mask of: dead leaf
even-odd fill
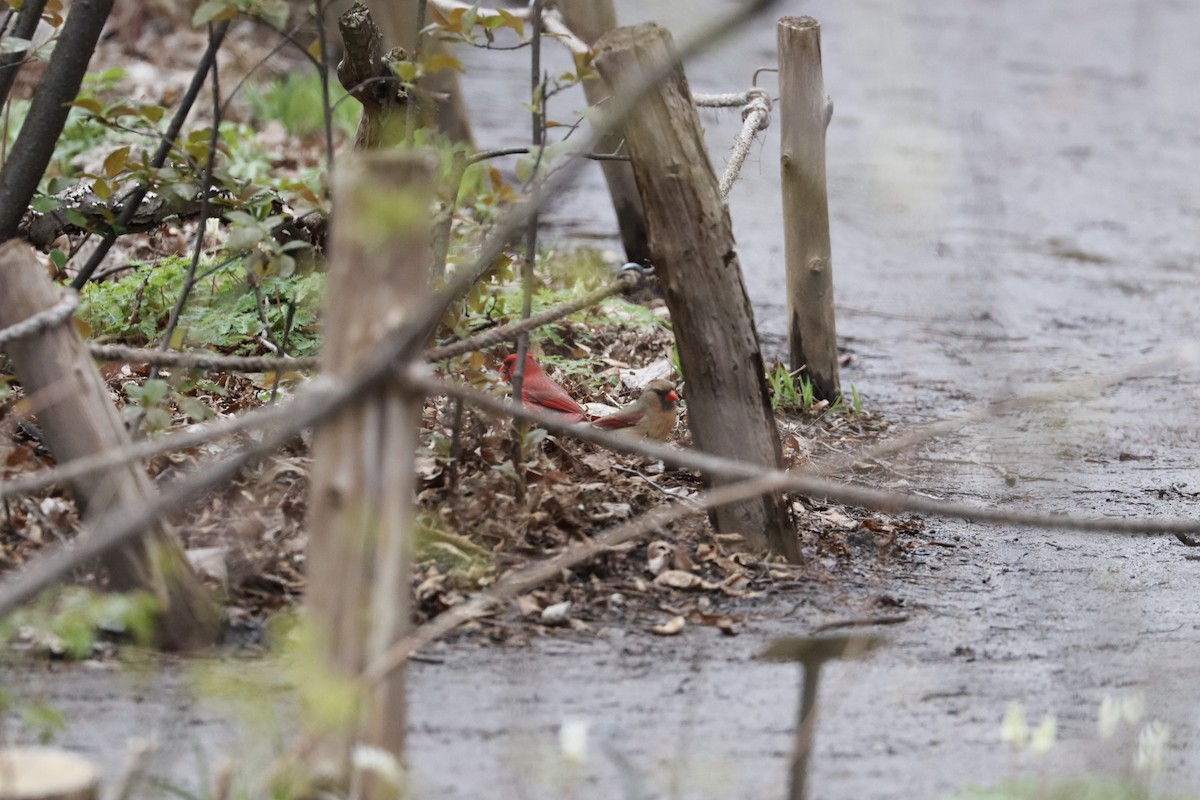
[[[723,634],[729,636],[737,635],[736,619],[728,615],[706,613],[698,609],[694,609],[688,613],[687,621],[693,624],[707,625],[717,628]]]
[[[672,555],[675,567],[683,571],[692,572],[695,566],[692,561],[686,547],[680,544],[676,544],[672,546]]]
[[[685,620],[683,616],[679,615],[674,617],[664,624],[653,626],[648,629],[653,634],[664,636],[670,636],[677,635],[682,631],[685,626]]]
[[[418,602],[422,602],[444,591],[447,576],[439,573],[434,568],[431,575],[419,584],[413,593]]]
[[[526,594],[516,598],[516,602],[519,610],[522,616],[530,616],[540,611],[540,604],[534,595],[530,594]]]
[[[679,570],[670,569],[672,570],[666,570],[657,575],[654,581],[655,585],[665,586],[677,589],[690,589],[703,588],[704,582],[701,578],[693,574]]]
[[[814,516],[832,526],[840,529],[849,530],[858,527],[859,523],[847,515],[835,509],[828,509],[823,511],[815,512]]]
[[[568,620],[568,615],[573,602],[570,601],[563,601],[546,607],[541,613],[540,620],[544,625],[560,625],[565,624]]]
[[[227,562],[228,548],[222,547],[206,547],[186,550],[185,554],[191,566],[200,576],[211,578],[227,588],[229,579]]]
[[[633,514],[632,506],[628,503],[622,502],[601,502],[600,506],[603,511],[601,514],[593,515],[592,519],[596,520],[615,519],[625,519],[631,517]]]
[[[650,382],[657,379],[671,379],[673,368],[670,362],[665,359],[660,359],[644,367],[637,369],[620,369],[618,374],[622,383],[632,390],[641,390]]]

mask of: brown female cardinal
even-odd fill
[[[522,402],[526,405],[560,414],[568,421],[582,421],[586,415],[585,411],[567,392],[564,388],[555,382],[545,373],[532,355],[527,353],[522,388]],[[510,354],[504,360],[500,373],[502,378],[511,382],[516,368],[517,354]]]
[[[677,405],[679,397],[671,383],[665,380],[658,379],[649,382],[637,401],[610,415],[599,419],[593,422],[593,426],[610,429],[627,429],[640,438],[651,438],[664,442],[673,430],[677,419]]]

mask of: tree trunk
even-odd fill
[[[11,38],[31,40],[38,27],[47,0],[26,0],[21,6],[11,33]],[[16,50],[0,54],[0,107],[7,103],[11,89],[29,51]]]
[[[85,72],[114,0],[75,0],[72,6],[17,137],[0,172],[0,242],[13,238],[40,180],[44,175],[71,108],[69,104],[76,99]]]
[[[314,434],[306,608],[327,668],[353,686],[364,669],[403,635],[410,625],[410,539],[413,522],[413,466],[423,398],[405,395],[393,384],[320,427]],[[330,271],[326,301],[323,372],[334,377],[354,373],[380,339],[426,302],[430,262],[429,211],[434,189],[436,159],[426,152],[390,150],[359,153],[340,162],[335,177]],[[350,726],[329,733],[315,765],[318,773],[343,786],[349,778],[349,757],[354,743],[378,747],[402,759],[406,724],[403,670],[397,670],[373,689],[365,690]],[[414,353],[422,342],[414,339]]]
[[[601,161],[600,165],[607,184],[617,219],[627,260],[636,263],[645,263],[650,257],[648,246],[645,217],[632,167],[629,163],[620,161]],[[616,16],[611,0],[561,0],[560,10],[567,25],[580,39],[591,46],[604,34],[616,27]],[[612,94],[606,83],[597,75],[584,80],[583,87],[589,106],[599,108]],[[596,151],[607,153],[615,152],[623,138],[619,131],[614,131],[600,140]]]
[[[30,404],[55,458],[61,463],[125,447],[130,443],[126,429],[80,334],[69,321],[6,345]],[[112,588],[119,591],[146,590],[153,592],[162,606],[159,640],[164,647],[183,649],[211,644],[218,628],[217,611],[188,564],[180,545],[159,526],[140,539],[102,558]],[[60,295],[31,249],[24,242],[12,241],[0,246],[0,309],[0,328],[11,326],[55,305]],[[85,519],[96,518],[115,507],[142,506],[155,489],[139,464],[128,464],[73,483],[71,489]]]
[[[649,92],[625,123],[624,130],[646,216],[650,250],[670,310],[686,384],[689,423],[696,446],[705,451],[774,469],[781,467],[781,453],[750,303],[737,257],[729,214],[704,147],[701,127],[681,66]],[[653,23],[613,30],[597,43],[599,71],[616,93],[641,84],[657,67],[673,58],[670,33]],[[742,533],[751,545],[784,554],[790,561],[798,558],[797,542],[783,497],[770,495],[717,508],[712,518],[718,531]],[[715,484],[730,482],[715,475]]]
[[[794,371],[803,368],[813,387],[814,397],[832,402],[841,396],[837,348],[825,160],[825,136],[833,108],[823,86],[819,23],[811,17],[783,17],[778,23],[782,185],[787,272],[790,363]]]

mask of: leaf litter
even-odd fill
[[[696,475],[540,430],[523,431],[525,494],[520,500],[510,460],[512,425],[465,409],[456,435],[454,403],[444,398],[430,398],[425,405],[417,467],[418,530],[412,583],[418,624],[453,607],[512,572],[665,503],[685,503],[703,487]],[[792,500],[804,560],[799,566],[749,553],[740,534],[715,534],[703,514],[693,514],[640,540],[613,547],[489,615],[471,622],[454,635],[478,641],[524,642],[538,635],[588,635],[615,626],[659,636],[684,635],[689,627],[705,627],[734,636],[760,596],[792,591],[870,569],[920,543],[922,523],[795,496]],[[270,616],[303,598],[309,461],[307,433],[222,488],[208,493],[170,520],[198,573],[224,601],[231,644],[256,644]],[[559,322],[540,356],[546,363],[572,364],[555,374],[580,401],[630,402],[638,392],[618,378],[631,373],[660,374],[661,354],[671,352],[671,334],[663,327],[599,330],[583,322]],[[0,572],[27,563],[44,545],[73,538],[80,526],[71,497],[57,489],[8,501],[0,525]],[[850,453],[878,439],[888,424],[875,414],[779,418],[786,463],[807,464],[815,442],[823,452]],[[53,461],[36,436],[28,435],[19,387],[0,406],[0,452],[5,480],[44,468]],[[262,404],[267,396],[259,376],[209,375],[223,393],[192,392],[218,417]],[[443,371],[498,392],[508,391],[497,373],[504,352],[447,363]],[[203,446],[151,459],[148,470],[160,483],[212,457],[220,448]],[[127,388],[145,375],[144,369],[107,367],[108,385],[120,408],[132,407]],[[690,447],[683,385],[684,407],[672,441],[679,447]],[[171,428],[189,425],[188,417],[177,403],[170,406]],[[577,338],[592,351],[585,363],[571,363]],[[86,583],[99,580],[90,570],[76,576]]]
[[[419,524],[412,582],[417,622],[426,621],[522,567],[664,503],[687,503],[704,488],[696,475],[536,430],[523,433],[525,493],[518,500],[509,423],[465,410],[455,432],[455,407],[443,398],[431,398],[425,405],[416,471]],[[798,497],[791,500],[803,554],[799,566],[750,554],[739,534],[716,534],[701,513],[655,531],[646,541],[616,546],[456,633],[480,641],[525,641],[536,635],[586,635],[612,625],[664,636],[685,635],[689,626],[709,627],[734,636],[760,595],[790,592],[871,569],[921,543],[922,523]],[[201,577],[223,600],[231,644],[257,644],[268,618],[304,597],[309,461],[307,433],[221,489],[210,491],[169,520]],[[643,307],[614,300],[537,332],[536,351],[556,379],[585,407],[602,414],[635,399],[647,381],[672,375],[672,339],[661,300]],[[48,545],[70,541],[81,529],[74,502],[61,487],[6,501],[0,519],[0,574],[22,566]],[[790,467],[820,460],[813,453],[848,455],[877,440],[889,427],[879,415],[818,413],[779,419],[784,461]],[[176,392],[161,406],[163,428],[186,428],[203,407],[219,418],[267,403],[275,387],[273,376],[221,373]],[[53,465],[18,385],[0,398],[0,474],[6,481]],[[176,46],[154,50],[181,54],[165,87],[161,68],[145,90],[146,98],[169,104],[186,83],[205,38],[202,31],[169,29]],[[123,237],[111,261],[157,260],[165,253],[188,254],[193,224]],[[496,373],[504,352],[470,355],[444,364],[445,375],[499,392],[507,391]],[[149,460],[147,469],[157,482],[165,482],[236,445],[237,441],[205,445]],[[145,385],[149,370],[141,366],[105,364],[100,366],[114,401],[132,421],[139,411],[130,389]],[[322,163],[321,144],[290,137],[278,151],[301,155],[303,163],[274,165],[295,171]],[[103,42],[96,62],[126,65],[136,80],[135,43]],[[226,45],[235,60],[257,65],[259,43],[253,32],[231,36]],[[685,385],[684,402],[672,442],[689,448]],[[86,568],[74,576],[85,584],[103,584],[103,575]],[[864,480],[875,467],[857,464],[852,480]],[[277,125],[261,133],[264,139],[281,136]],[[146,30],[145,35],[159,44],[163,32]]]

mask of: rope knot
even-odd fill
[[[768,92],[762,88],[754,87],[746,91],[747,102],[742,111],[742,120],[744,125],[752,114],[760,114],[757,129],[761,131],[768,129],[770,121],[770,112],[772,108],[772,103]]]

